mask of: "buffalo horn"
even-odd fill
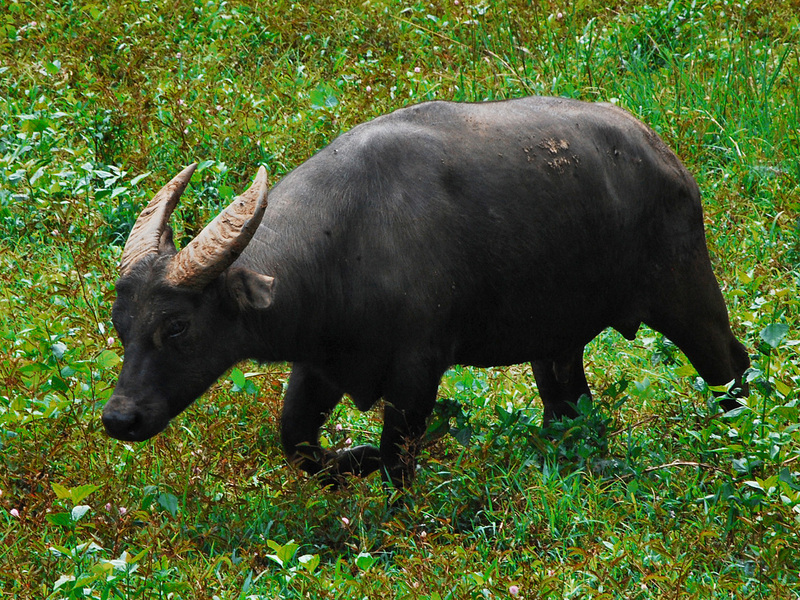
[[[153,253],[158,253],[162,237],[167,230],[170,217],[198,164],[194,163],[185,168],[162,188],[152,199],[137,219],[126,242],[122,255],[120,265],[120,274],[124,276],[137,263],[146,256]]]
[[[236,198],[184,248],[172,260],[167,271],[166,278],[171,284],[194,289],[202,289],[232,264],[249,243],[261,220],[267,205],[267,173],[262,165],[259,170],[253,183],[248,190]]]

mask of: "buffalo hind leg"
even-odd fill
[[[679,347],[695,368],[700,376],[711,386],[723,386],[734,380],[735,396],[744,398],[749,390],[743,375],[750,364],[748,352],[731,331],[727,308],[707,258],[704,264],[700,259],[692,267],[682,274],[674,274],[664,292],[654,294],[660,300],[651,312],[651,317],[645,320],[647,325],[663,334]],[[736,398],[725,396],[720,403],[724,410],[732,410],[740,405]]]
[[[540,395],[544,406],[543,426],[549,425],[553,420],[557,420],[563,417],[577,417],[576,404],[582,395],[592,396],[585,375],[583,367],[583,347],[569,353],[559,360],[536,360],[531,362],[532,368]]]
[[[337,453],[322,449],[319,443],[320,429],[342,396],[342,392],[319,375],[312,368],[300,363],[294,363],[284,401],[281,419],[281,439],[285,454],[290,461],[312,475],[325,470],[327,477],[323,480],[327,483],[337,485],[342,482],[340,476],[345,474],[366,475],[380,468],[380,456],[377,448],[370,446],[361,446]]]

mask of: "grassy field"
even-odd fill
[[[154,0],[103,2],[5,0],[0,18],[0,596],[22,598],[699,598],[800,598],[800,305],[800,5],[797,1],[725,0],[526,2],[521,0],[329,1]],[[98,419],[114,385],[123,352],[110,323],[117,260],[133,220],[154,191],[191,160],[203,163],[173,220],[184,243],[266,164],[274,181],[355,124],[402,106],[434,98],[469,101],[515,97],[529,93],[616,102],[655,128],[695,174],[703,192],[708,243],[734,328],[753,358],[749,406],[721,417],[707,387],[669,341],[644,329],[633,343],[608,330],[587,351],[587,371],[597,400],[574,421],[540,431],[541,407],[528,365],[487,370],[455,368],[446,377],[433,427],[450,433],[427,445],[406,509],[390,514],[377,476],[333,493],[286,465],[279,448],[277,423],[288,366],[241,364],[154,440],[138,445],[110,440]],[[362,415],[346,401],[334,415],[324,439],[332,448],[375,438],[381,411]]]

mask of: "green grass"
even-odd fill
[[[11,0],[0,15],[0,596],[27,598],[508,598],[659,598],[800,598],[800,359],[798,349],[800,254],[800,8],[792,1],[526,2],[250,1],[32,2]],[[608,330],[587,351],[587,372],[597,400],[577,420],[540,430],[541,407],[529,367],[451,370],[432,427],[450,433],[427,446],[406,508],[390,514],[378,477],[332,493],[283,463],[276,426],[288,367],[242,365],[152,441],[137,446],[108,439],[98,419],[112,390],[122,352],[109,321],[117,261],[133,220],[152,193],[189,161],[204,161],[175,218],[185,242],[266,163],[274,181],[349,127],[393,109],[427,99],[479,100],[547,94],[619,103],[655,128],[694,172],[703,190],[708,243],[736,333],[751,350],[751,397],[739,414],[719,417],[710,393],[681,354],[660,336],[644,330],[632,344]],[[375,438],[381,415],[360,413],[344,402],[323,436],[331,447]]]

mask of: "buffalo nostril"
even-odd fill
[[[116,438],[130,438],[134,432],[136,426],[139,420],[137,413],[125,411],[108,410],[103,412],[102,420],[108,434]]]

